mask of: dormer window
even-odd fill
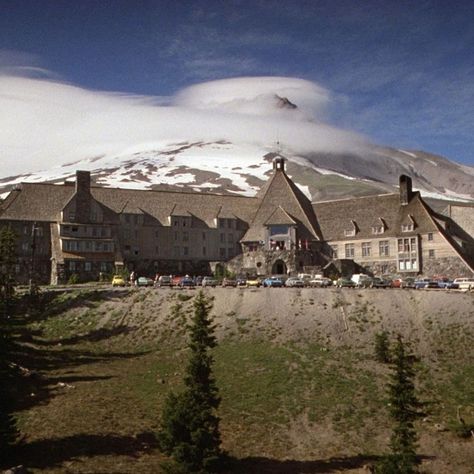
[[[351,225],[350,227],[345,229],[344,231],[344,235],[347,237],[351,237],[356,235],[358,228],[357,230],[357,225],[355,221],[351,219],[350,221]]]
[[[414,230],[414,224],[412,223],[408,223],[406,224],[402,224],[401,228],[402,232],[410,232]]]
[[[372,226],[372,234],[383,234],[384,232],[384,226],[382,225],[374,225],[376,226]]]

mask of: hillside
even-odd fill
[[[220,417],[224,445],[234,460],[230,473],[279,473],[366,472],[364,467],[387,448],[390,427],[383,396],[388,367],[373,361],[373,343],[376,332],[401,333],[417,357],[418,389],[427,415],[418,424],[424,473],[470,473],[474,464],[473,441],[460,440],[448,428],[455,423],[458,406],[467,422],[474,423],[474,339],[473,322],[474,294],[437,291],[305,289],[216,289],[207,292],[215,298],[213,311],[219,343],[215,353],[215,371],[222,398]],[[185,325],[192,308],[193,290],[82,290],[47,294],[46,310],[28,322],[29,337],[23,343],[23,366],[36,370],[25,387],[17,417],[26,441],[17,461],[31,468],[31,472],[130,472],[156,473],[160,457],[153,441],[161,406],[168,390],[179,387],[186,359]]]

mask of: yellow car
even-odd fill
[[[246,282],[247,287],[257,287],[257,288],[261,286],[261,281],[259,278],[255,277],[249,277]]]
[[[126,283],[124,279],[121,275],[114,275],[112,281],[112,285],[113,287],[118,286],[126,286]]]

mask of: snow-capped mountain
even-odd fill
[[[288,158],[288,173],[314,201],[394,191],[401,173],[413,177],[414,186],[426,196],[451,199],[474,200],[474,169],[422,151],[400,150],[372,145],[362,136],[326,125],[322,120],[322,112],[328,101],[328,92],[315,84],[297,79],[281,78],[243,78],[213,82],[190,87],[179,94],[169,104],[159,105],[143,98],[132,98],[101,94],[62,84],[23,78],[9,81],[0,77],[9,93],[0,96],[0,106],[11,113],[0,128],[0,143],[4,144],[6,164],[0,171],[0,192],[1,196],[21,182],[62,182],[74,176],[76,169],[89,170],[96,183],[105,186],[151,189],[158,187],[188,188],[198,191],[222,192],[255,195],[271,171],[270,161],[277,154]],[[26,160],[34,164],[32,172],[13,172],[28,167]]]

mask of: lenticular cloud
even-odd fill
[[[226,140],[230,142],[268,146],[278,139],[295,154],[312,151],[341,152],[363,148],[366,141],[357,134],[331,127],[323,122],[324,111],[330,104],[330,92],[317,84],[299,79],[282,77],[238,78],[210,82],[189,87],[172,97],[166,106],[157,104],[156,98],[93,91],[47,79],[15,76],[3,73],[0,77],[0,143],[2,150],[0,178],[48,168],[77,160],[92,159],[98,156],[118,156],[130,150],[151,149],[172,143],[201,140]],[[298,108],[290,106],[281,99],[287,99]]]

